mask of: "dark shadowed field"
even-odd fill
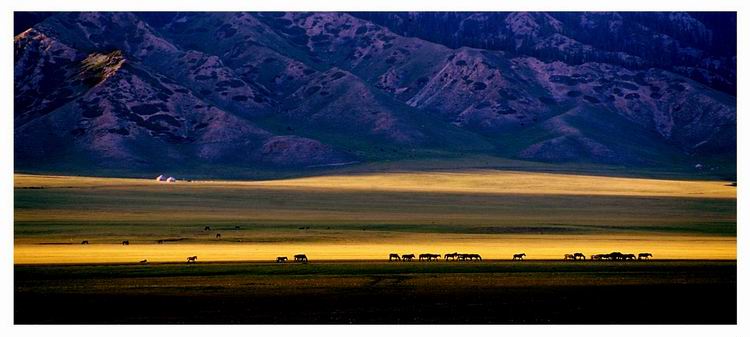
[[[509,261],[408,263],[363,261],[313,262],[308,264],[230,263],[123,265],[15,265],[15,324],[133,323],[144,324],[169,323],[432,323],[465,323],[488,324],[520,323],[543,324],[591,323],[736,324],[736,261],[656,261],[616,262]]]

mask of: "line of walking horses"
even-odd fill
[[[647,260],[654,256],[650,253],[640,253],[636,256],[635,254],[624,254],[620,252],[613,252],[608,254],[595,254],[590,256],[590,260],[604,260],[615,261],[640,260]],[[564,254],[564,260],[586,260],[586,256],[581,253],[575,253],[571,254]]]
[[[466,254],[454,252],[455,253],[448,253],[443,256],[445,260],[464,261],[482,261],[482,257],[478,254]],[[406,254],[402,255],[391,253],[389,256],[389,261],[400,261],[407,262],[414,261],[412,260],[418,257],[414,254]],[[425,254],[419,254],[418,259],[420,261],[439,261],[442,255],[440,254],[423,253]]]
[[[650,253],[640,253],[636,256],[635,254],[625,254],[618,252],[613,252],[608,254],[599,254],[591,255],[591,260],[607,260],[614,261],[637,260],[645,260],[654,256]],[[478,254],[466,254],[456,252],[443,255],[445,261],[482,261],[482,257]],[[387,261],[399,261],[410,262],[415,258],[415,254],[409,254],[401,255],[394,253],[390,253]],[[442,255],[438,254],[424,253],[419,255],[419,261],[439,261]],[[563,260],[586,260],[586,256],[581,253],[574,253],[570,254],[564,254]],[[512,261],[522,261],[527,255],[524,253],[512,254]]]

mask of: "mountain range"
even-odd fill
[[[16,170],[150,172],[157,170],[228,167],[239,169],[304,170],[401,159],[454,158],[477,154],[541,162],[606,164],[643,167],[733,167],[736,162],[736,17],[734,13],[535,13],[383,13],[371,12],[349,13],[117,12],[27,13],[15,13],[14,64],[14,142]]]

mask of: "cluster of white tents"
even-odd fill
[[[173,177],[167,177],[163,175],[159,175],[156,179],[157,182],[167,182],[172,183],[176,182],[176,179]]]

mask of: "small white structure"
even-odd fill
[[[167,179],[164,175],[160,175],[154,180],[161,182],[166,181]]]
[[[172,183],[176,182],[176,179],[174,177],[170,177],[166,179],[167,182]]]

